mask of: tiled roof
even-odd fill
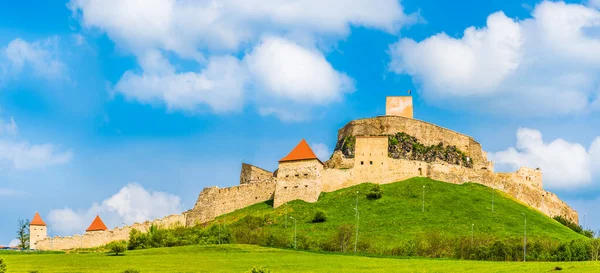
[[[310,147],[304,139],[302,139],[298,145],[285,157],[278,161],[280,162],[291,161],[299,160],[312,159],[318,159]]]
[[[107,228],[99,216],[96,216],[96,217],[86,231],[102,231],[107,230]]]
[[[36,212],[31,222],[30,221],[30,225],[41,226],[46,226],[45,222],[43,221],[38,212]]]

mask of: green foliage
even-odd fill
[[[0,258],[0,273],[5,273],[7,271],[7,267],[6,264],[2,258],[1,256]]]
[[[339,140],[336,144],[336,146],[334,150],[336,151],[338,150],[342,152],[346,158],[354,158],[355,147],[356,139],[354,136],[345,136],[345,137]]]
[[[126,241],[115,241],[108,244],[107,244],[106,248],[107,248],[109,253],[113,253],[116,257],[117,256],[120,254],[125,252],[127,248],[126,243]]]
[[[315,214],[312,220],[310,221],[313,223],[318,223],[325,222],[327,218],[326,214],[322,210],[318,210]]]
[[[266,267],[253,267],[253,268],[245,272],[250,273],[270,273],[271,271]]]
[[[30,240],[29,227],[29,220],[22,220],[22,219],[18,221],[17,237],[15,238],[19,240],[19,248],[24,249],[29,249]]]
[[[585,236],[589,238],[594,238],[595,233],[591,230],[584,230],[582,226],[575,223],[564,217],[559,215],[552,218],[555,220],[574,231]]]
[[[466,154],[455,146],[452,145],[446,146],[441,142],[436,145],[427,146],[419,142],[418,139],[403,132],[399,132],[393,135],[388,135],[388,155],[393,158],[399,158],[432,162],[439,160],[452,164],[460,165],[468,167],[472,167],[473,163],[471,159],[468,158]]]
[[[138,270],[132,269],[128,269],[122,272],[123,273],[140,273],[140,271]]]
[[[375,184],[367,194],[366,197],[371,200],[380,199],[383,195],[383,191],[380,185],[379,184]]]

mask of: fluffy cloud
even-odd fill
[[[238,111],[247,103],[256,104],[260,115],[274,115],[284,120],[302,120],[307,114],[306,109],[338,101],[354,88],[351,79],[343,73],[335,70],[316,46],[326,40],[326,44],[348,35],[351,26],[369,27],[393,33],[406,24],[414,22],[418,16],[405,14],[401,5],[396,0],[350,1],[335,0],[324,3],[315,0],[219,1],[189,1],[167,0],[145,1],[143,5],[135,1],[72,0],[68,5],[84,27],[102,30],[122,48],[136,56],[142,71],[127,71],[113,89],[117,92],[142,103],[164,103],[169,109],[193,112],[207,108],[215,113],[233,112]],[[190,63],[202,67],[201,71],[185,69]]]
[[[406,38],[390,46],[391,61],[389,67],[392,72],[410,75],[416,83],[421,85],[421,94],[430,102],[458,107],[471,106],[482,110],[521,115],[561,115],[585,112],[595,109],[598,102],[600,70],[600,25],[600,11],[586,6],[559,2],[541,2],[532,12],[532,18],[519,21],[507,17],[503,12],[491,13],[484,28],[468,27],[461,38],[450,37],[444,33],[437,34],[419,42]],[[516,111],[525,105],[536,111]],[[447,98],[452,98],[457,103],[447,104]]]
[[[20,245],[20,241],[18,239],[14,239],[7,245],[10,247],[16,247],[16,246]]]
[[[53,165],[57,165],[66,163],[70,161],[73,155],[72,150],[60,151],[54,144],[31,144],[26,141],[15,139],[18,131],[17,124],[11,116],[10,123],[0,120],[0,169],[4,168],[20,170],[28,170],[40,168]]]
[[[137,183],[130,183],[121,189],[115,194],[99,203],[93,203],[90,208],[76,211],[69,208],[51,210],[48,216],[49,222],[52,225],[54,234],[68,235],[78,231],[83,233],[95,217],[99,215],[108,228],[112,228],[123,225],[123,222],[129,225],[135,222],[141,222],[161,218],[168,215],[181,212],[180,198],[174,195],[157,191],[147,190]]]
[[[499,169],[513,171],[522,166],[527,166],[532,168],[540,167],[543,173],[544,184],[545,188],[552,189],[575,189],[590,184],[593,179],[600,177],[600,137],[596,138],[587,150],[583,145],[566,141],[562,139],[557,139],[550,142],[544,142],[541,132],[532,129],[524,128],[520,128],[517,132],[517,141],[516,145],[505,150],[489,154],[489,158],[493,161]]]
[[[15,78],[25,71],[29,72],[33,75],[46,79],[52,79],[59,78],[65,69],[64,64],[59,60],[57,47],[59,42],[58,38],[53,37],[44,40],[29,42],[19,38],[13,40],[5,47],[0,49],[0,86],[10,79]]]
[[[323,162],[329,160],[330,157],[332,153],[330,149],[325,144],[321,143],[312,143],[314,144],[310,145],[313,151],[318,158]]]

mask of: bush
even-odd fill
[[[381,198],[383,194],[383,190],[381,188],[379,184],[377,184],[371,189],[369,193],[367,193],[367,198],[373,200]]]
[[[555,220],[574,231],[583,235],[589,238],[594,238],[595,233],[591,230],[584,230],[583,227],[573,222],[566,218],[559,215],[552,218]]]
[[[312,220],[312,223],[316,223],[325,222],[327,217],[326,218],[326,214],[322,211],[317,211],[314,216]]]
[[[249,273],[270,273],[270,270],[265,267],[255,267],[247,271]]]
[[[107,246],[109,250],[109,253],[113,253],[116,256],[120,254],[120,253],[124,253],[126,250],[126,242],[124,241],[116,241],[108,244]]]
[[[138,270],[132,269],[128,269],[122,272],[123,273],[140,273],[140,271]]]
[[[1,257],[0,258],[0,273],[5,273],[7,269],[6,270],[6,265]]]

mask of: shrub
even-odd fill
[[[383,190],[381,188],[379,184],[376,184],[367,194],[367,198],[373,200],[381,198],[383,194]]]
[[[249,273],[270,273],[271,271],[265,267],[255,267],[247,271]]]
[[[350,247],[352,242],[352,236],[354,233],[354,225],[349,224],[345,224],[338,227],[338,230],[333,239],[333,243],[332,247],[342,252],[346,252]]]
[[[312,223],[316,223],[325,222],[327,217],[326,218],[326,214],[322,211],[320,211],[320,210],[316,212],[312,220]]]
[[[120,254],[120,253],[124,253],[126,250],[126,242],[124,241],[116,241],[108,244],[107,246],[109,250],[109,253],[113,253],[116,256]]]
[[[6,265],[1,257],[0,258],[0,273],[5,273],[7,269],[6,270]]]
[[[140,273],[140,271],[138,270],[132,269],[128,269],[122,272],[123,273]]]

